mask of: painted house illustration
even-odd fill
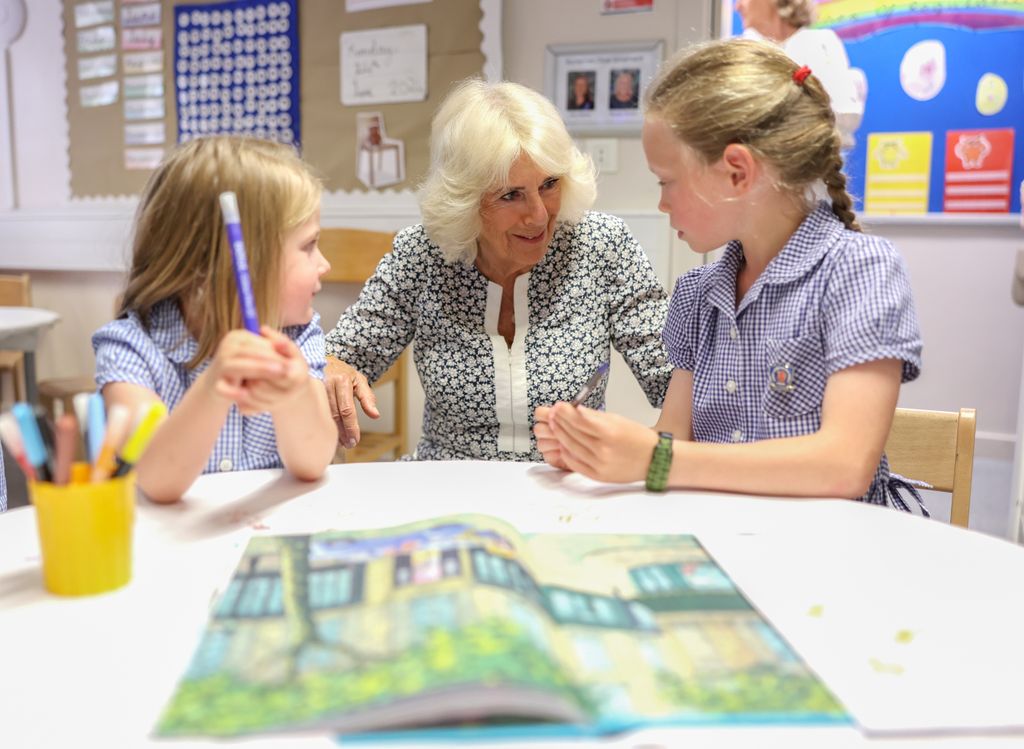
[[[663,548],[612,548],[595,552],[609,573],[598,592],[550,582],[541,585],[519,561],[511,543],[497,532],[451,523],[399,536],[370,538],[307,536],[268,538],[265,545],[254,544],[215,607],[214,622],[194,658],[188,676],[199,679],[229,661],[242,678],[256,682],[285,679],[283,659],[258,657],[290,640],[347,643],[368,659],[392,656],[424,642],[439,628],[457,635],[466,623],[492,618],[513,625],[532,645],[555,659],[575,682],[596,685],[592,691],[605,710],[628,710],[632,704],[670,704],[666,696],[666,678],[681,683],[696,677],[755,668],[761,663],[777,668],[793,655],[696,542]],[[302,654],[298,670],[323,671],[339,653],[313,647]]]

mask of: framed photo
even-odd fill
[[[663,57],[663,41],[631,43],[552,45],[547,46],[545,62],[545,93],[555,104],[571,133],[578,135],[639,135],[642,120],[640,104],[643,92],[654,76]]]

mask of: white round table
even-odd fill
[[[12,307],[0,306],[0,349],[12,349],[24,351],[24,364],[27,400],[31,403],[37,402],[38,396],[36,384],[35,354],[41,335],[60,320],[58,313],[49,310],[31,307]]]
[[[842,702],[860,727],[799,728],[791,727],[695,728],[638,732],[620,737],[612,745],[795,746],[897,745],[974,747],[1024,745],[1024,702],[1019,687],[1024,668],[1024,652],[1017,646],[1024,627],[1024,549],[999,539],[888,509],[842,500],[794,500],[689,492],[650,495],[635,487],[601,485],[536,464],[464,462],[333,465],[320,483],[302,484],[274,470],[201,476],[182,502],[166,506],[139,503],[133,581],[120,591],[82,599],[61,599],[43,591],[32,507],[0,514],[0,735],[5,746],[27,747],[101,743],[120,747],[161,743],[148,736],[187,665],[204,626],[215,590],[228,578],[248,539],[259,534],[384,527],[447,514],[474,512],[498,516],[524,531],[693,533],[736,584]],[[298,738],[263,737],[258,745],[294,746]],[[332,736],[303,736],[306,744],[336,745]]]

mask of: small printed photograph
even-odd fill
[[[594,110],[594,99],[596,72],[591,70],[568,72],[567,89],[568,96],[566,110]]]
[[[637,110],[638,106],[638,98],[640,71],[638,68],[614,68],[610,70],[609,85],[609,109]]]
[[[640,135],[642,123],[640,100],[645,86],[652,80],[663,57],[664,45],[660,40],[623,43],[548,45],[545,56],[545,94],[556,106],[570,132],[575,135]]]

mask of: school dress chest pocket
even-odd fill
[[[768,339],[764,340],[763,359],[765,376],[762,405],[766,414],[774,419],[787,420],[814,414],[820,410],[826,382],[824,354],[821,340],[817,333],[789,339]],[[798,433],[806,433],[802,428]]]

